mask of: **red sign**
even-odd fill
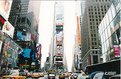
[[[118,45],[114,45],[114,53],[115,57],[119,57],[120,55],[120,47]]]
[[[3,25],[5,21],[6,21],[0,14],[0,21]]]

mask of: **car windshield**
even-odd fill
[[[49,76],[55,76],[55,74],[49,74]]]

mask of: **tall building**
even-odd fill
[[[29,68],[34,67],[30,65],[36,65],[37,70],[40,67],[41,66],[37,65],[41,63],[39,61],[41,56],[39,55],[41,55],[40,52],[41,54],[40,48],[41,50],[41,45],[40,43],[38,47],[37,45],[38,41],[38,31],[37,33],[38,29],[38,18],[35,18],[35,16],[37,17],[39,16],[34,14],[36,13],[31,7],[35,5],[29,2],[32,2],[29,0],[13,0],[12,8],[11,9],[9,21],[12,23],[15,28],[14,36],[14,40],[22,47],[23,51],[20,55],[19,53],[19,60],[19,66],[23,66],[25,65],[29,67]],[[37,5],[38,9],[40,7],[38,6],[39,4]],[[39,14],[39,10],[37,11]],[[20,62],[20,61],[22,61],[24,62]],[[35,3],[34,1],[33,3]],[[29,9],[30,8],[32,9]]]
[[[121,49],[120,45],[121,47],[121,18],[120,20],[121,16],[121,10],[120,6],[121,4],[121,0],[113,0],[113,2],[111,6],[108,10],[106,14],[101,22],[98,27],[99,27],[99,33],[101,40],[102,49],[102,53],[101,57],[103,58],[103,62],[107,62],[112,60],[119,59],[120,57]]]
[[[81,12],[80,7],[81,1],[75,1],[76,11],[75,10],[76,18],[76,25],[77,23],[76,27],[77,25],[76,30],[75,39],[74,48],[74,52],[73,56],[74,54],[73,58],[74,56],[73,61],[73,65],[72,69],[74,69],[71,71],[77,72],[75,71],[79,71],[81,67],[81,34],[80,25],[80,21],[81,13],[80,15]]]
[[[82,60],[82,67],[84,70],[87,65],[97,64],[95,63],[100,63],[101,47],[99,39],[98,26],[101,21],[102,20],[104,16],[111,4],[111,1],[109,0],[86,0],[85,7],[85,11],[82,19],[81,28],[81,36],[82,42],[81,40],[82,52],[82,56],[81,54]]]
[[[64,22],[63,21],[64,17],[64,13],[63,10],[64,12],[63,2],[58,2],[60,1],[56,2],[55,7],[55,25],[56,37],[55,35],[56,39],[55,42],[56,40],[55,44],[56,42],[55,47],[55,51],[56,51],[54,55],[55,56],[54,59],[54,63],[56,68],[60,73],[60,71],[64,71],[64,50],[63,35],[63,26]]]
[[[21,48],[13,39],[15,29],[14,27],[8,20],[11,8],[12,2],[14,0],[1,0],[0,3],[0,55],[1,53],[0,57],[0,61],[1,67],[0,65],[0,70],[1,72],[2,68],[10,67],[14,67],[17,66],[18,58],[18,54],[21,53],[22,49]]]
[[[85,6],[85,0],[80,0],[80,4],[81,16],[84,14]]]

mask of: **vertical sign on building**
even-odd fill
[[[12,39],[14,34],[14,30],[15,28],[9,23],[11,22],[6,21],[3,26],[3,27],[2,31],[9,35]]]
[[[114,45],[114,56],[116,57],[120,57],[120,47],[118,45]]]

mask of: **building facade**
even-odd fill
[[[63,22],[64,16],[64,9],[63,2],[59,2],[59,1],[55,3],[55,25],[56,37],[55,35],[56,38],[55,47],[54,62],[55,66],[58,71],[58,72],[63,71],[64,71],[64,67],[63,69],[64,63],[64,47],[63,38],[64,40],[63,33],[63,28],[64,20]]]
[[[81,36],[82,42],[81,40],[82,53],[81,58],[82,56],[82,67],[84,70],[86,66],[89,65],[93,64],[100,63],[101,47],[99,38],[98,27],[99,23],[100,23],[104,16],[111,4],[111,1],[109,0],[86,0],[85,7],[85,11],[82,19],[81,28]]]
[[[11,8],[12,2],[14,0],[1,0],[0,3],[0,70],[1,72],[2,68],[13,67],[17,66],[18,60],[18,54],[22,52],[22,49],[13,39],[15,29],[14,27],[8,20]]]
[[[18,66],[27,66],[29,68],[34,67],[38,68],[41,67],[37,64],[40,64],[40,58],[41,56],[40,57],[41,49],[40,51],[41,47],[41,44],[37,45],[38,41],[38,25],[37,21],[38,17],[37,19],[33,18],[35,17],[34,13],[35,15],[35,12],[31,10],[30,12],[29,8],[32,8],[29,6],[31,1],[29,0],[13,0],[12,8],[11,9],[9,21],[12,23],[15,28],[14,36],[14,40],[21,46],[23,50],[21,54],[20,52],[18,59],[19,57],[19,61]],[[33,64],[35,65],[37,66],[33,66]],[[22,61],[24,62],[19,62]],[[32,6],[32,4],[30,5]]]
[[[106,14],[101,22],[98,27],[99,27],[99,34],[101,39],[102,51],[102,55],[101,57],[103,58],[103,62],[105,62],[117,59],[121,58],[120,57],[121,49],[120,45],[121,47],[121,18],[120,20],[121,16],[121,8],[118,6],[121,6],[121,0],[113,0],[113,2],[111,6],[108,10]]]

